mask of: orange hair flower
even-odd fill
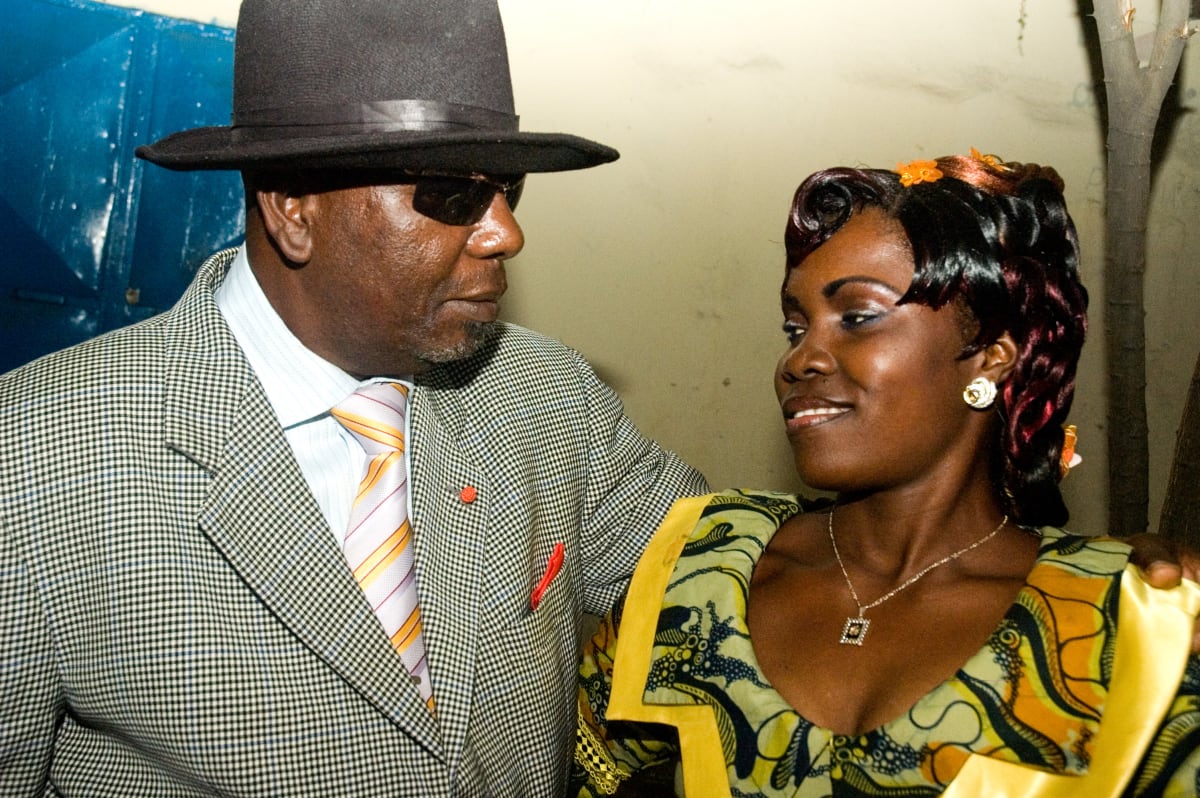
[[[1066,425],[1063,427],[1064,437],[1060,461],[1060,478],[1065,478],[1071,469],[1081,462],[1081,457],[1075,452],[1075,448],[1077,439],[1077,429],[1075,425]]]
[[[970,147],[970,153],[971,157],[980,162],[990,169],[996,172],[1007,172],[1011,171],[1011,167],[1007,166],[1001,158],[992,154],[983,154],[973,147]]]
[[[944,176],[934,160],[925,160],[917,159],[906,164],[898,163],[894,171],[899,174],[902,186],[909,187],[923,182],[932,183]]]
[[[970,156],[979,161],[992,168],[997,168],[1001,166],[1002,162],[997,156],[990,154],[983,154],[975,148],[971,146],[970,151]]]

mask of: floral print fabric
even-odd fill
[[[658,610],[658,622],[644,698],[655,704],[708,704],[715,711],[733,796],[915,796],[940,794],[972,752],[1061,773],[1086,773],[1104,710],[1118,619],[1120,581],[1129,547],[1112,539],[1080,537],[1046,527],[1039,556],[1014,604],[984,645],[957,673],[922,698],[904,715],[862,735],[837,736],[803,719],[770,685],[757,665],[745,619],[752,570],[781,524],[803,509],[795,496],[762,492],[729,492],[713,498],[683,549],[659,608],[624,608],[624,612]],[[606,761],[589,772],[623,775],[672,758],[675,750],[660,728],[606,727],[604,719],[621,611],[607,618],[585,651],[580,677],[581,734],[591,739],[592,756]],[[1193,656],[1171,712],[1129,789],[1130,795],[1195,794],[1200,742],[1200,666]],[[581,795],[610,794],[613,782],[603,789],[577,764],[575,776]]]

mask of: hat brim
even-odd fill
[[[459,173],[466,171],[505,174],[569,171],[591,167],[616,160],[620,154],[613,148],[570,134],[505,131],[416,132],[410,131],[362,132],[335,136],[310,137],[294,136],[278,139],[248,140],[232,127],[203,127],[172,134],[150,145],[137,147],[136,156],[172,170],[337,169],[405,169]]]

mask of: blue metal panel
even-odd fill
[[[181,293],[199,262],[213,250],[237,241],[244,221],[240,181],[236,173],[174,173],[134,160],[134,147],[179,129],[229,122],[233,31],[101,4],[63,0],[0,0],[5,23],[0,38],[0,175],[0,371],[170,306]]]
[[[141,189],[134,227],[136,233],[128,260],[132,267],[128,285],[141,296],[138,304],[142,311],[165,309],[174,303],[204,257],[241,239],[243,228],[243,193],[240,176],[231,172],[175,172],[140,161]],[[157,42],[146,127],[153,132],[147,142],[177,130],[213,124],[229,124],[231,110],[232,30],[175,23],[161,27]]]

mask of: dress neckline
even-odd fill
[[[809,741],[809,761],[815,761],[820,752],[812,747],[814,732],[836,761],[839,747],[862,749],[872,741],[922,750],[926,742],[960,747],[1008,761],[1020,759],[1010,744],[996,745],[982,732],[954,732],[946,740],[943,718],[952,711],[983,715],[1002,706],[1013,686],[1013,677],[997,659],[1020,662],[1021,672],[1036,671],[1028,650],[1003,648],[1024,641],[1015,613],[1046,615],[1043,609],[1057,602],[1089,601],[1067,595],[1076,573],[1104,580],[1105,591],[1116,587],[1113,576],[1125,566],[1121,556],[1089,562],[1085,572],[1061,560],[1087,547],[1075,542],[1087,540],[1047,526],[1037,558],[1012,605],[983,646],[960,665],[955,672],[919,698],[905,712],[873,728],[854,735],[841,735],[814,723],[791,705],[765,676],[751,642],[744,608],[733,617],[746,641],[738,655],[758,685],[752,700],[740,709],[754,728],[789,717]],[[728,508],[717,509],[715,515],[752,505],[758,496],[771,507],[754,522],[744,518],[732,524],[721,547],[711,545],[712,532],[703,518],[690,539],[698,546],[693,553],[686,547],[672,570],[662,608],[666,613],[672,592],[682,587],[706,595],[712,585],[704,580],[725,577],[726,591],[735,583],[748,586],[767,546],[785,522],[803,510],[801,500],[789,494],[738,491],[722,494],[733,501]],[[1041,718],[1046,729],[1033,725],[1039,757],[1057,770],[1078,770],[1101,718],[1108,676],[1102,668],[1100,680],[1092,676],[1087,688],[1065,696],[1062,709]],[[1060,645],[1051,620],[1048,630],[1029,642],[1036,646]],[[965,750],[951,768],[943,768],[937,773],[939,782],[950,779],[967,756]],[[714,601],[725,615],[736,603],[719,595]],[[1105,622],[1102,612],[1093,612],[1096,634],[1103,635]],[[655,645],[651,662],[658,662],[671,646]],[[705,568],[705,557],[719,558],[722,568]],[[779,501],[791,502],[792,512],[779,512]],[[729,558],[733,546],[741,548],[741,556]],[[727,679],[713,682],[723,690]],[[1101,548],[1102,555],[1121,551]],[[653,700],[648,682],[646,700]],[[808,511],[821,509],[809,503]]]

